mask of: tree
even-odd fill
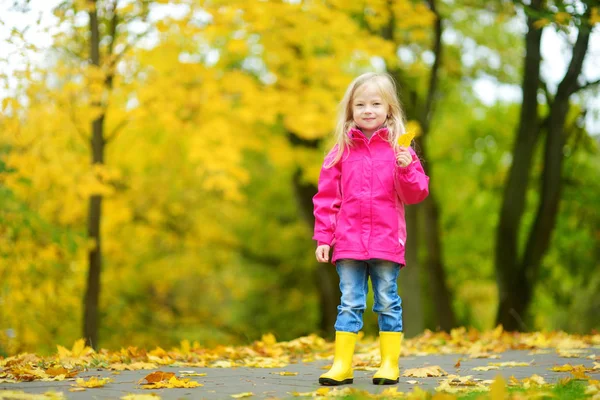
[[[559,210],[562,182],[563,150],[567,136],[565,128],[573,95],[587,85],[578,81],[588,46],[592,24],[590,18],[592,11],[591,2],[582,2],[583,12],[568,14],[565,10],[574,8],[566,2],[557,2],[552,8],[541,0],[532,0],[529,5],[521,3],[527,16],[527,32],[525,36],[526,53],[524,58],[523,77],[521,88],[523,97],[518,126],[513,149],[513,158],[505,186],[496,237],[495,261],[499,290],[499,302],[497,322],[509,330],[526,329],[525,320],[544,255],[548,250]],[[573,46],[569,66],[559,84],[555,95],[547,97],[547,114],[542,117],[539,110],[540,87],[547,87],[540,77],[540,65],[541,61],[540,46],[543,28],[550,20],[559,25],[570,22],[577,31],[577,38]],[[535,155],[535,149],[543,134],[546,139],[543,152],[543,169],[540,182],[539,199],[533,223],[528,232],[523,250],[519,250],[519,239],[521,234],[530,174]]]

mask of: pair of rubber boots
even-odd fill
[[[353,383],[353,376],[352,361],[357,337],[356,333],[336,331],[334,359],[333,364],[330,370],[319,378],[319,383],[328,386],[334,386]],[[399,380],[399,367],[398,363],[402,340],[402,332],[380,332],[380,341],[381,363],[380,367],[373,377],[373,383],[377,385],[397,384]]]

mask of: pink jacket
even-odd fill
[[[386,127],[375,132],[369,141],[359,129],[351,129],[348,134],[352,137],[353,146],[344,152],[340,161],[330,168],[324,168],[336,154],[337,146],[326,156],[320,175],[317,194],[313,198],[315,222],[313,239],[317,241],[319,245],[326,244],[334,247],[332,262],[346,258],[359,260],[374,259],[383,259],[405,265],[406,226],[404,208],[404,204],[415,204],[425,199],[429,192],[428,187],[429,179],[411,147],[413,162],[404,168],[397,165],[394,151],[386,140],[388,132]]]

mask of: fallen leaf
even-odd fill
[[[272,374],[276,375],[285,376],[296,376],[300,373],[296,372],[280,371],[282,372],[273,372]]]
[[[78,378],[76,381],[76,385],[80,387],[87,388],[97,388],[105,386],[108,383],[114,381],[110,378],[103,378],[99,379],[96,377],[91,377],[86,382],[86,380],[82,378]]]
[[[506,367],[514,367],[525,366],[529,366],[533,363],[531,362],[523,362],[507,361],[509,362],[492,363],[488,364],[491,366]]]
[[[472,370],[477,371],[484,371],[497,370],[501,367],[493,365],[488,365],[490,366],[484,366],[476,367],[472,368]]]
[[[121,397],[121,400],[153,400],[160,399],[160,396],[154,393],[150,393],[152,394],[131,394]]]
[[[173,376],[167,380],[169,381],[164,381],[154,382],[149,384],[145,384],[141,385],[141,389],[148,389],[171,388],[192,388],[204,386],[204,385],[190,379],[179,379],[175,376]]]
[[[170,378],[175,376],[175,374],[171,372],[167,372],[157,371],[152,373],[151,373],[146,376],[139,381],[137,382],[139,383],[143,380],[144,380],[148,383],[155,383],[157,382],[169,380]]]
[[[243,393],[242,393],[231,395],[231,397],[236,398],[242,398],[254,396],[255,395],[251,392],[245,392]]]
[[[436,366],[423,367],[410,369],[405,370],[402,376],[409,377],[415,377],[419,378],[430,377],[435,377],[444,376],[448,374],[440,367],[436,365]]]

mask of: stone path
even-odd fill
[[[178,377],[181,371],[193,371],[207,375],[190,377],[205,386],[189,389],[167,389],[149,390],[139,388],[137,382],[152,371],[148,370],[132,371],[124,371],[119,375],[114,375],[108,370],[91,370],[77,375],[86,379],[93,376],[102,377],[111,377],[114,381],[101,388],[89,389],[83,392],[68,392],[74,381],[6,383],[0,384],[0,399],[4,390],[18,390],[30,393],[44,393],[48,391],[63,392],[68,399],[119,399],[128,394],[145,394],[156,393],[163,399],[232,399],[231,395],[247,392],[251,392],[255,395],[248,399],[265,399],[272,398],[287,399],[294,398],[293,392],[311,392],[323,387],[318,384],[318,378],[325,370],[321,368],[331,362],[325,361],[307,363],[291,364],[283,368],[260,369],[256,368],[209,368],[161,367],[159,371],[174,372]],[[472,375],[474,379],[493,379],[500,374],[506,379],[512,376],[521,379],[537,374],[543,377],[549,384],[571,374],[549,371],[552,366],[565,364],[593,366],[593,360],[584,358],[561,358],[555,353],[529,355],[529,351],[509,351],[500,354],[501,359],[470,359],[466,356],[457,355],[433,355],[401,358],[401,371],[410,368],[438,365],[448,373],[463,376]],[[416,385],[408,382],[416,380],[422,389],[432,391],[443,378],[409,378],[401,376],[397,385],[398,391],[411,392]],[[373,371],[355,370],[354,383],[351,387],[367,391],[374,394],[380,393],[390,386],[375,387],[371,382]],[[498,370],[482,371],[473,371],[472,367],[485,366],[493,362],[532,362],[530,366],[510,367],[502,367]],[[296,376],[282,376],[273,374],[281,371],[298,372]],[[463,359],[459,368],[454,367],[459,358]]]

